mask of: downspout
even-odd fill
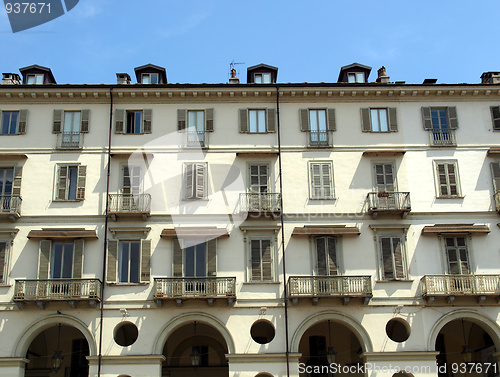
[[[111,156],[112,127],[113,111],[113,89],[111,86],[110,91],[110,104],[109,127],[108,143],[107,176],[106,180],[105,221],[103,255],[103,260],[102,279],[101,290],[100,317],[99,342],[98,365],[98,372],[97,376],[101,377],[102,355],[103,329],[104,299],[104,293],[107,264],[107,246],[108,224],[109,200],[110,178]]]
[[[285,329],[286,355],[286,365],[287,377],[290,376],[289,343],[288,308],[288,290],[286,276],[286,258],[284,229],[283,208],[283,188],[282,165],[281,142],[280,114],[279,91],[279,84],[276,87],[276,101],[277,123],[278,153],[279,182],[280,204],[281,214],[280,218],[281,230],[282,260],[283,272],[284,288],[283,292],[284,296],[284,307]]]

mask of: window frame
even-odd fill
[[[117,270],[116,283],[119,284],[130,284],[137,285],[141,284],[142,258],[142,244],[141,239],[133,239],[121,238],[117,240],[118,242]],[[138,253],[137,281],[131,281],[131,274],[132,252],[131,254],[132,247],[132,243],[138,243],[139,248]],[[128,254],[128,266],[127,270],[128,272],[127,281],[122,281],[122,243],[129,243]]]
[[[495,132],[499,132],[500,130],[500,106],[491,106],[490,109],[492,120],[492,130]]]
[[[366,79],[365,74],[364,72],[348,72],[347,75],[347,82],[350,83],[366,83]],[[363,78],[362,81],[358,81],[358,80],[361,74]],[[354,81],[350,81],[351,77],[355,78],[354,79]]]
[[[193,279],[201,277],[201,278],[205,277],[209,277],[208,274],[208,241],[204,240],[199,240],[200,242],[195,241],[197,240],[190,240],[182,239],[181,245],[182,255],[182,276],[188,278],[193,278]],[[197,246],[203,243],[204,253],[204,276],[196,276],[196,256],[198,253]],[[194,247],[195,254],[194,257],[194,264],[195,276],[187,276],[186,272],[187,262],[187,249],[190,247]]]
[[[261,194],[269,193],[273,193],[274,191],[274,187],[271,182],[274,182],[274,178],[272,173],[271,170],[271,163],[266,161],[249,161],[247,164],[247,177],[248,181],[247,188],[247,193],[263,193]],[[266,186],[267,188],[267,192],[263,192],[257,191],[253,191],[252,189],[251,176],[252,178],[251,171],[251,167],[256,165],[260,166],[264,166],[264,164],[267,168],[267,182]],[[260,184],[259,189],[261,185]]]
[[[269,72],[260,72],[258,73],[254,73],[254,83],[257,84],[272,84],[272,74]],[[265,82],[264,78],[268,76],[269,78],[269,82]],[[257,81],[257,78],[260,77],[260,82]]]
[[[451,238],[455,240],[455,245],[457,245],[456,239],[461,238],[465,239],[465,244],[469,274],[473,274],[473,271],[475,264],[473,257],[472,243],[472,239],[471,234],[466,234],[458,233],[456,234],[448,234],[439,236],[439,241],[442,252],[441,254],[442,256],[443,269],[447,275],[457,275],[451,273],[451,271],[448,256],[448,247],[446,244],[446,240]],[[458,275],[469,275],[467,274],[459,273]],[[459,247],[455,248],[458,249]]]
[[[120,170],[119,193],[122,195],[129,195],[131,196],[136,195],[140,195],[144,193],[144,174],[145,174],[143,166],[139,165],[129,165],[128,163],[120,164]],[[133,180],[134,176],[130,174],[132,169],[139,169],[139,173],[138,177],[140,181],[138,186],[138,192],[134,193],[133,187],[134,189]],[[130,193],[125,193],[125,167],[130,171],[128,176],[130,181],[130,186],[126,187],[130,190]]]
[[[82,165],[79,163],[59,163],[55,165],[55,171],[54,194],[53,201],[60,202],[79,202],[85,200],[86,174],[86,165]],[[65,196],[64,198],[59,198],[60,190],[59,186],[61,181],[61,168],[66,168],[67,170],[65,181],[66,187],[64,188]],[[72,185],[71,175],[69,173],[70,169],[76,169],[76,173],[74,185],[75,191],[75,199],[69,199],[70,193],[70,189]],[[83,185],[78,185],[81,183],[79,179],[83,177]]]
[[[43,85],[45,76],[44,74],[27,74],[26,79],[26,84],[29,85]],[[30,79],[33,78],[34,80],[34,82],[30,83]],[[38,78],[39,80],[41,77],[41,82],[38,82]]]
[[[141,78],[141,84],[149,85],[152,84],[159,84],[159,74],[157,73],[142,73]],[[156,76],[156,82],[152,82],[152,77],[153,77]],[[148,81],[150,82],[145,83],[144,80],[146,78],[150,79]]]
[[[387,108],[373,108],[369,107],[370,115],[370,122],[371,132],[376,133],[389,133],[391,132],[390,128],[389,109]],[[386,128],[387,129],[383,130],[382,129],[380,121],[380,113],[381,111],[385,111],[385,124]],[[374,127],[374,118],[372,112],[374,111],[378,112],[377,113],[377,118],[379,130],[375,130]]]
[[[267,126],[267,109],[263,109],[251,108],[253,109],[248,109],[248,134],[264,134],[268,133]],[[252,120],[251,114],[252,112],[256,112],[256,116],[255,118],[257,123],[256,126],[256,131],[252,131],[252,125],[251,118]],[[264,119],[263,130],[264,131],[259,131],[260,126],[259,115],[260,111],[264,113],[263,121]]]
[[[308,161],[309,191],[309,200],[336,200],[335,191],[335,185],[334,176],[333,161],[312,161]],[[329,165],[329,178],[330,184],[331,196],[329,197],[322,195],[318,197],[315,196],[313,181],[314,178],[312,168],[313,164],[318,164],[322,166],[325,165]],[[322,173],[322,169],[320,166],[320,170]],[[322,187],[323,192],[325,187]]]
[[[379,281],[387,282],[398,281],[409,281],[409,270],[407,252],[407,240],[405,232],[389,231],[378,231],[376,236],[378,268],[378,273]],[[384,257],[384,252],[382,244],[382,239],[388,239],[390,240],[391,252],[391,264],[393,277],[391,278],[386,277]],[[397,238],[400,240],[401,249],[402,277],[397,277],[397,269],[395,257],[395,252],[393,240]]]
[[[342,245],[342,237],[338,236],[317,235],[309,237],[309,240],[311,249],[312,263],[313,276],[341,276],[345,273],[344,266],[343,254]],[[330,274],[330,272],[326,275],[320,275],[318,265],[318,253],[317,240],[321,238],[333,239],[335,243],[335,250],[337,266],[337,274],[335,275]],[[330,271],[329,266],[327,266],[327,272]]]
[[[384,192],[393,193],[398,192],[398,185],[396,165],[396,161],[390,160],[374,160],[371,164],[372,178],[373,192]],[[380,191],[377,182],[377,177],[376,166],[378,165],[391,165],[392,169],[392,175],[393,181],[392,185],[394,189],[391,191],[386,190],[384,191]],[[384,180],[386,181],[387,176],[385,173],[385,167],[384,169]],[[387,187],[387,183],[385,183],[386,189]]]
[[[19,135],[19,127],[21,111],[17,110],[4,110],[0,112],[1,117],[0,122],[0,135],[3,136],[8,136]],[[3,133],[4,127],[4,118],[6,113],[10,113],[11,114],[9,122],[9,129],[7,133]],[[16,122],[14,126],[14,131],[16,132],[11,132],[12,130],[12,116],[13,112],[17,114],[17,118]]]
[[[436,195],[436,199],[463,199],[464,197],[462,194],[460,178],[458,163],[458,160],[433,160],[434,179],[435,183]],[[440,164],[453,165],[454,167],[455,182],[457,194],[455,195],[451,195],[451,187],[449,181],[449,174],[447,166],[446,168],[446,184],[449,195],[443,195],[440,188],[441,185],[439,179],[438,167]]]
[[[208,162],[184,162],[183,165],[183,189],[184,195],[183,200],[187,201],[200,200],[208,200],[208,186],[207,182],[208,176]],[[197,168],[193,169],[192,167],[192,180],[191,184],[192,190],[192,194],[190,197],[188,190],[189,186],[188,177],[188,171],[190,166],[199,166],[197,165],[203,166],[203,195],[201,196],[198,195],[198,190],[197,173],[196,175]]]
[[[144,134],[144,110],[127,110],[129,109],[125,110],[125,122],[123,130],[123,134],[128,135],[137,135]],[[134,119],[134,122],[132,126],[134,130],[134,132],[129,132],[128,132],[130,128],[129,125],[129,114],[130,114],[134,113],[134,117],[130,119]],[[136,118],[138,113],[142,114],[141,115],[139,130],[141,132],[135,132],[137,129],[136,120],[137,122]]]
[[[277,281],[276,257],[275,253],[276,243],[276,237],[274,236],[258,234],[253,234],[248,236],[247,241],[248,262],[247,269],[247,283],[276,283]],[[271,270],[270,275],[271,275],[269,280],[263,279],[254,279],[252,271],[253,270],[252,247],[252,241],[265,241],[270,241],[270,264]],[[261,277],[263,276],[262,257],[262,244],[261,242],[260,253],[260,273]]]
[[[51,245],[51,249],[48,275],[49,273],[49,279],[73,279],[73,272],[75,261],[75,243],[73,239],[71,240],[52,240]],[[54,273],[56,253],[56,244],[62,244],[62,255],[60,271],[61,277],[54,277]],[[65,268],[64,264],[65,260],[66,249],[65,245],[69,245],[70,244],[72,245],[71,254],[71,261],[70,265],[71,277],[62,277]]]
[[[5,245],[4,257],[3,266],[0,265],[0,270],[2,270],[2,278],[0,278],[0,286],[9,286],[10,264],[11,255],[10,255],[12,247],[13,241],[13,239],[11,238],[0,237],[0,244],[4,243]]]

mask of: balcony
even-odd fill
[[[454,302],[456,296],[475,297],[479,303],[484,301],[487,296],[494,296],[498,302],[500,299],[500,275],[424,275],[421,280],[423,297],[432,302],[435,297],[445,297],[448,303]]]
[[[129,217],[140,216],[144,221],[150,216],[151,200],[151,194],[139,194],[135,195],[129,194],[109,194],[109,214],[115,222],[119,216]]]
[[[494,196],[496,208],[497,211],[500,212],[500,191],[497,191]]]
[[[0,205],[1,203],[0,212],[0,217],[7,217],[10,221],[15,222],[21,216],[20,211],[22,199],[19,195],[0,195]]]
[[[297,304],[299,298],[311,298],[313,304],[316,304],[320,298],[341,298],[345,306],[352,298],[361,298],[366,305],[372,296],[371,277],[367,276],[294,276],[289,278],[288,284],[289,296],[293,304]]]
[[[368,211],[374,219],[380,214],[399,214],[403,219],[411,211],[410,194],[409,192],[371,192],[367,194]]]
[[[186,131],[185,136],[186,137],[185,146],[187,148],[207,148],[208,146],[208,132],[202,131]]]
[[[153,296],[157,304],[161,306],[164,300],[175,300],[178,306],[182,306],[182,301],[188,299],[206,299],[208,304],[211,307],[216,299],[226,299],[229,304],[234,303],[236,296],[236,277],[198,277],[196,278],[154,278],[154,289]]]
[[[431,129],[430,132],[430,146],[455,146],[456,144],[455,130],[447,129],[441,130],[443,129]]]
[[[76,308],[77,301],[87,301],[91,307],[96,307],[97,303],[101,301],[101,281],[98,279],[46,279],[44,280],[16,280],[15,287],[14,300],[19,308],[23,308],[25,303],[32,302],[36,302],[40,308],[44,309],[47,302],[60,301],[66,301],[72,308]]]
[[[281,215],[281,194],[277,193],[248,193],[244,194],[240,194],[240,206],[242,211],[248,212],[251,217],[258,217],[262,216],[267,217],[270,215],[276,217]]]
[[[311,147],[324,148],[328,147],[332,147],[333,143],[332,142],[333,136],[331,131],[309,131],[307,132],[308,136],[308,146]]]
[[[84,134],[79,132],[63,132],[57,134],[57,149],[82,149],[83,145]]]

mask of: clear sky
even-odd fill
[[[18,72],[19,68],[34,64],[50,67],[58,83],[116,84],[116,72],[129,72],[135,83],[134,68],[149,63],[166,67],[169,83],[219,83],[228,81],[229,62],[245,62],[237,67],[241,81],[246,83],[246,68],[261,63],[278,66],[278,82],[336,82],[341,66],[356,62],[373,67],[369,81],[375,81],[377,69],[384,65],[391,80],[421,83],[426,78],[437,78],[439,83],[478,83],[484,71],[500,71],[500,0],[453,1],[445,0],[400,0],[396,1],[354,0],[265,0],[244,1],[210,0],[80,0],[79,4],[65,15],[38,27],[13,34],[5,10],[0,12],[0,34],[3,50],[0,56],[0,72]]]

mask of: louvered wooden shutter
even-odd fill
[[[300,130],[303,132],[307,132],[310,130],[309,115],[309,110],[307,109],[300,109],[299,112],[300,126]]]
[[[397,109],[395,108],[388,108],[389,122],[389,131],[392,132],[396,132],[398,131],[397,118]]]
[[[398,237],[392,237],[392,244],[394,256],[394,261],[395,279],[405,279],[404,266],[403,249],[401,239]]]
[[[276,110],[274,109],[267,109],[266,112],[267,112],[266,117],[266,131],[269,132],[275,132],[276,130]]]
[[[17,166],[15,167],[14,168],[14,177],[13,182],[12,195],[20,196],[21,194],[22,171],[22,167]]]
[[[145,109],[143,112],[144,123],[143,124],[143,132],[146,133],[152,133],[152,109]]]
[[[320,276],[325,276],[329,274],[327,274],[326,255],[325,253],[326,249],[326,237],[317,237],[316,239],[316,243],[317,265],[317,274]]]
[[[186,129],[186,124],[187,110],[183,109],[178,109],[177,112],[177,118],[178,126],[178,130],[182,130]]]
[[[430,107],[422,107],[421,109],[423,124],[424,129],[427,130],[431,130],[432,128],[431,109]]]
[[[251,251],[250,249],[251,277],[251,281],[258,281],[262,280],[261,273],[261,249],[260,240],[254,240],[251,240],[250,245]]]
[[[269,240],[262,240],[262,261],[261,259],[262,267],[262,280],[267,281],[273,280],[272,279],[272,264],[271,245],[271,241]]]
[[[146,283],[150,281],[151,269],[150,258],[151,260],[151,240],[141,240],[141,282],[145,282]]]
[[[59,169],[58,173],[57,194],[57,198],[55,199],[61,200],[65,200],[66,198],[66,189],[67,183],[68,167],[66,166],[59,166],[58,169]]]
[[[217,275],[216,254],[216,243],[217,245],[216,239],[212,239],[207,242],[207,276],[210,277],[215,276]]]
[[[53,110],[53,133],[60,133],[62,128],[63,110]]]
[[[496,130],[500,130],[500,106],[491,106],[491,110],[493,125],[493,129]]]
[[[76,199],[79,200],[84,200],[85,198],[86,175],[86,173],[87,167],[85,166],[79,165],[78,168],[77,188]]]
[[[248,128],[248,109],[239,109],[239,127],[240,133],[246,133],[249,131]]]
[[[336,124],[335,113],[335,109],[331,108],[328,108],[327,111],[327,130],[330,131],[336,131]]]
[[[456,107],[452,106],[453,107],[448,107],[448,115],[449,119],[450,129],[454,129],[452,130],[458,129],[458,125],[457,112]]]
[[[0,126],[3,130],[3,124],[4,120],[3,119],[2,110],[0,110]]]
[[[368,108],[361,108],[361,118],[362,132],[369,132],[372,130],[371,125],[370,109]]]
[[[500,162],[495,162],[491,163],[491,164],[493,180],[493,184],[495,193],[498,192],[500,192]]]
[[[20,110],[19,113],[18,133],[19,134],[24,134],[26,133],[27,125],[28,110]],[[1,113],[0,111],[0,115],[1,117]]]
[[[116,109],[115,112],[115,133],[119,134],[123,134],[124,132],[125,114],[126,116],[125,110]]]
[[[117,276],[118,254],[118,240],[108,240],[108,246],[107,269],[107,275],[106,280],[109,284],[117,281]]]
[[[321,198],[322,190],[321,166],[321,164],[312,163],[310,166],[311,170],[311,187],[312,197],[313,199],[317,199]]]
[[[382,267],[383,271],[382,278],[387,280],[391,280],[395,278],[393,264],[393,259],[391,247],[391,237],[381,237],[380,241],[381,253],[381,259]]]
[[[51,250],[51,240],[40,240],[40,246],[38,275],[38,279],[49,279],[49,265]]]
[[[327,247],[328,253],[329,275],[331,276],[335,276],[339,274],[336,249],[336,239],[332,237],[328,237],[327,239],[328,249]]]
[[[209,109],[205,109],[205,131],[209,132],[213,132],[214,130],[214,109],[212,108],[207,108]]]
[[[182,259],[183,261],[182,251],[179,239],[174,239],[173,242],[173,276],[176,277],[182,277],[183,273],[182,272]]]
[[[87,133],[89,132],[89,128],[90,110],[88,109],[83,109],[85,110],[81,110],[81,120],[80,131],[83,133]]]
[[[195,197],[194,196],[194,186],[193,182],[194,168],[196,164],[187,164],[185,167],[185,172],[186,180],[185,178],[186,190],[186,194],[185,194],[187,199]]]
[[[196,166],[196,198],[201,199],[205,198],[205,169],[206,165],[203,163],[197,163]]]
[[[6,267],[6,257],[7,243],[5,242],[0,242],[0,283],[4,283],[5,282],[5,278],[7,274]]]
[[[73,276],[71,276],[75,279],[79,279],[82,277],[83,263],[83,261],[84,239],[76,239],[74,242],[74,249],[73,270]]]

